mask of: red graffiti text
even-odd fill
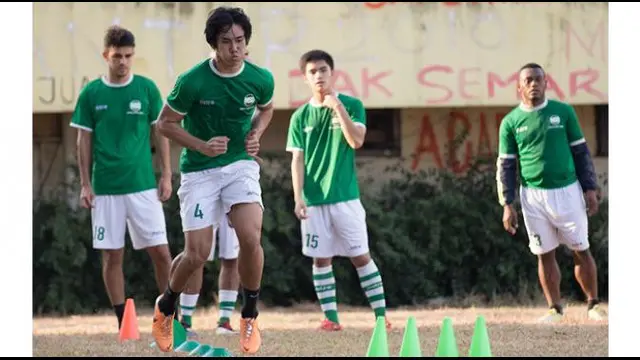
[[[428,114],[424,114],[421,123],[419,137],[414,150],[411,168],[415,170],[419,168],[422,160],[428,157],[438,169],[446,167],[458,174],[468,170],[472,164],[473,158],[496,155],[498,135],[500,124],[506,113],[500,113],[468,112],[460,110],[447,113],[444,119]],[[446,122],[445,136],[437,136],[435,122]],[[444,149],[455,149],[455,151],[449,151]]]
[[[417,82],[426,89],[427,93],[426,105],[447,104],[455,97],[467,100],[485,99],[489,100],[497,97],[497,91],[503,88],[511,88],[513,92],[513,99],[517,100],[517,90],[518,72],[506,73],[500,73],[492,71],[484,71],[477,67],[455,69],[447,65],[426,65],[417,74]],[[598,70],[586,68],[571,71],[561,78],[553,74],[547,74],[548,85],[547,90],[551,95],[561,100],[566,100],[582,93],[586,93],[601,101],[606,101],[606,96],[596,85],[601,75]],[[435,78],[440,79],[439,83]]]
[[[335,71],[335,78],[334,89],[339,92],[365,100],[375,93],[381,95],[385,98],[393,98],[393,93],[391,90],[390,85],[386,83],[393,74],[392,70],[380,71],[374,71],[367,68],[363,68],[359,71],[353,72],[349,72],[338,70]],[[300,89],[300,85],[303,80],[303,74],[299,69],[289,70],[289,76],[290,93],[289,105],[292,107],[298,107],[309,99],[310,96],[308,91],[292,91],[292,89]]]

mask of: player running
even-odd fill
[[[125,300],[123,265],[125,233],[128,227],[134,250],[146,249],[153,263],[157,285],[161,294],[166,289],[171,263],[171,256],[168,246],[164,213],[161,201],[169,199],[172,192],[169,141],[159,133],[154,125],[162,106],[162,98],[156,84],[149,78],[134,74],[131,69],[135,52],[135,37],[129,30],[113,25],[105,33],[103,54],[108,66],[107,74],[88,83],[81,91],[73,114],[70,126],[78,129],[77,149],[81,183],[80,201],[82,206],[91,209],[93,233],[93,247],[102,251],[102,274],[106,289],[120,326],[124,312]],[[157,184],[153,166],[150,140],[152,134],[161,160],[162,174]]]
[[[598,299],[597,272],[595,261],[589,250],[587,211],[590,217],[598,211],[596,175],[588,147],[573,107],[563,102],[547,99],[545,93],[547,82],[545,72],[539,64],[530,63],[520,68],[518,90],[521,95],[521,104],[512,110],[502,121],[499,131],[499,155],[497,163],[497,181],[499,201],[504,208],[503,223],[505,230],[514,235],[517,229],[517,213],[513,205],[516,189],[517,167],[521,178],[520,197],[526,230],[528,234],[530,251],[538,257],[538,272],[542,288],[550,309],[547,315],[541,318],[541,322],[556,322],[563,318],[560,290],[560,273],[554,251],[561,243],[572,250],[575,263],[575,276],[588,300],[587,313],[589,319],[601,320],[606,317],[605,311],[600,307]]]
[[[293,113],[288,132],[287,151],[292,153],[291,167],[296,216],[301,220],[302,250],[304,255],[313,258],[313,278],[315,289],[325,317],[320,326],[320,330],[335,331],[342,329],[338,316],[335,280],[332,267],[332,258],[336,256],[349,257],[360,278],[360,284],[366,295],[376,317],[386,317],[386,305],[383,283],[379,270],[369,253],[366,214],[361,202],[355,162],[355,150],[363,145],[366,132],[366,115],[364,106],[359,99],[335,92],[333,88],[334,62],[330,54],[321,50],[313,50],[302,55],[299,65],[312,92],[312,98]],[[387,320],[387,329],[391,326]]]
[[[261,237],[263,208],[260,183],[260,167],[255,158],[259,150],[259,142],[273,115],[272,98],[274,91],[274,79],[269,71],[245,60],[246,48],[252,35],[252,24],[241,8],[219,7],[209,14],[204,31],[207,43],[216,51],[213,57],[202,61],[179,76],[160,115],[159,126],[164,135],[184,147],[180,161],[181,183],[178,193],[186,248],[172,266],[169,285],[164,293],[157,300],[153,319],[152,334],[161,350],[167,352],[173,350],[173,320],[179,295],[184,291],[190,277],[201,268],[210,254],[214,227],[218,225],[223,217],[227,216],[237,235],[240,249],[238,256],[238,268],[244,296],[240,325],[240,345],[243,353],[254,354],[259,350],[262,341],[257,319],[258,313],[257,304],[262,277],[264,258]],[[256,121],[251,122],[256,106],[260,110]]]

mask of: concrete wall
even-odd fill
[[[456,172],[463,172],[468,167],[468,160],[480,154],[491,154],[496,152],[498,128],[501,117],[510,110],[506,107],[483,107],[479,108],[442,108],[402,109],[400,119],[401,154],[405,168],[414,169],[444,168],[450,163],[449,169]],[[68,126],[70,114],[34,114],[33,119],[34,136],[33,149],[33,186],[34,196],[51,191],[68,176],[65,172],[65,163],[75,163],[75,147],[76,131]],[[263,137],[262,152],[284,153],[284,149],[291,110],[277,110],[269,128]],[[398,161],[398,157],[359,157],[365,165],[358,175],[363,179],[376,175],[375,180],[382,181],[394,174],[382,173],[386,167]],[[589,146],[594,153],[597,146],[596,137],[596,124],[593,106],[575,106]],[[468,134],[455,155],[448,155],[448,141],[465,130]],[[599,174],[606,174],[608,170],[608,157],[596,157],[594,161]],[[177,146],[172,146],[172,164],[176,173],[178,165],[181,148]]]

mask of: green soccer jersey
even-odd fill
[[[577,181],[577,177],[573,158],[570,146],[580,143],[585,141],[575,110],[568,104],[554,100],[546,100],[543,104],[533,109],[526,109],[521,106],[514,108],[502,121],[499,131],[499,156],[518,158],[522,186],[533,188],[552,189],[567,186]]]
[[[249,160],[254,159],[246,153],[245,140],[252,126],[252,119],[256,106],[263,107],[271,103],[274,92],[274,80],[271,72],[247,61],[236,74],[222,74],[214,67],[212,58],[202,61],[178,77],[175,85],[168,97],[167,104],[175,111],[184,115],[183,126],[188,133],[204,141],[219,136],[228,136],[227,152],[212,158],[194,150],[183,148],[180,160],[180,170],[184,173],[204,170],[224,166],[240,160]]]
[[[91,81],[81,90],[71,121],[72,127],[92,132],[92,162],[91,181],[94,193],[98,195],[116,195],[132,193],[150,189],[156,186],[155,174],[152,161],[151,144],[151,126],[156,120],[162,107],[162,97],[155,83],[149,78],[138,75],[132,75],[131,80],[124,84],[110,84],[104,77]]]
[[[300,107],[293,113],[289,126],[287,144],[287,151],[303,151],[305,170],[304,173],[303,198],[308,206],[329,204],[358,199],[360,195],[355,162],[355,151],[348,143],[342,132],[340,122],[333,110],[311,102]],[[338,97],[353,121],[360,126],[366,126],[366,113],[362,102],[356,98],[339,93]]]

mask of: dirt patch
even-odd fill
[[[389,318],[395,327],[388,337],[391,356],[398,356],[406,320],[411,316],[416,317],[423,356],[432,356],[435,352],[442,322],[445,316],[452,319],[461,356],[467,356],[476,315],[485,316],[494,356],[537,357],[558,356],[608,356],[608,322],[594,322],[586,319],[586,309],[583,305],[569,307],[563,323],[548,325],[537,324],[535,320],[544,313],[545,308],[511,308],[507,307],[491,308],[443,308],[435,310],[413,309],[395,309],[389,312]],[[339,333],[325,333],[314,330],[323,316],[314,305],[292,309],[270,309],[261,311],[260,324],[263,331],[263,345],[259,356],[365,356],[374,324],[373,313],[368,309],[352,309],[341,306],[340,319],[346,329]],[[34,356],[180,356],[185,354],[163,354],[149,346],[152,341],[150,333],[151,313],[147,308],[138,312],[141,340],[122,344],[117,341],[116,322],[114,315],[80,316],[54,319],[48,318],[34,318]],[[238,351],[238,339],[236,335],[228,336],[216,335],[213,330],[216,318],[216,309],[199,309],[194,318],[194,326],[199,335],[199,341],[218,347],[226,347],[236,356],[242,356]],[[233,316],[233,325],[238,323],[238,313]]]

